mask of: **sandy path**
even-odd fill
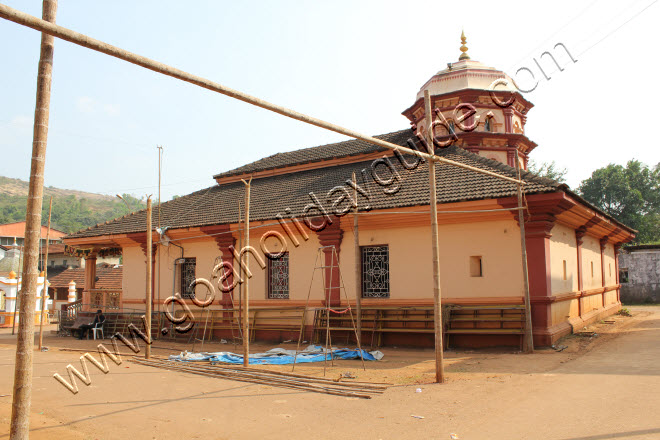
[[[367,373],[360,371],[358,362],[343,361],[329,373],[336,376],[342,371],[354,371],[361,380],[387,380],[398,384],[370,401],[308,393],[165,371],[124,362],[118,366],[110,363],[110,373],[103,375],[91,365],[92,385],[79,384],[80,392],[74,396],[51,377],[54,372],[64,373],[69,362],[77,366],[80,354],[53,350],[35,355],[32,438],[67,439],[270,439],[293,438],[320,439],[450,439],[450,432],[462,439],[521,439],[594,440],[614,438],[660,440],[660,307],[635,308],[634,318],[617,317],[614,324],[594,326],[600,338],[571,337],[560,343],[569,346],[565,351],[543,350],[533,355],[463,351],[447,353],[449,382],[443,385],[428,384],[433,372],[432,352],[428,350],[384,349],[387,358],[377,364],[370,364]],[[0,339],[0,394],[11,393],[14,351],[11,337],[4,332]],[[11,400],[10,396],[0,398],[0,439],[6,438]],[[46,344],[93,348],[92,342],[51,337]],[[296,371],[319,375],[323,365],[308,365]]]

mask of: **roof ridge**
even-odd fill
[[[324,158],[294,161],[288,164],[265,166],[256,170],[249,170],[250,167],[276,157],[280,157],[293,156],[302,152],[312,151],[324,148],[340,146],[344,144],[355,143],[369,143],[360,139],[352,138],[343,141],[309,147],[300,148],[295,150],[279,152],[273,154],[230,170],[215,174],[213,178],[217,178],[241,174],[246,174],[251,172],[279,168],[284,168],[298,164],[316,162],[321,162],[330,159]],[[411,127],[382,134],[374,135],[371,137],[382,139],[407,132],[412,132]],[[357,153],[349,153],[332,157],[346,157],[363,154],[359,152]],[[383,150],[386,148],[373,145],[373,151]]]

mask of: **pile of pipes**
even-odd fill
[[[370,399],[372,394],[382,394],[386,389],[386,384],[379,384],[363,382],[342,382],[329,379],[291,373],[272,371],[232,365],[216,365],[181,362],[157,359],[146,359],[134,357],[130,361],[138,364],[148,366],[218,378],[255,383],[273,386],[347,397]]]

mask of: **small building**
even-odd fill
[[[85,281],[85,269],[81,267],[76,268],[69,268],[52,277],[49,277],[49,295],[52,299],[52,306],[50,310],[57,311],[62,304],[81,300]],[[122,266],[104,264],[97,264],[95,288],[103,292],[113,292],[117,295],[122,289],[122,276],[123,270]],[[119,302],[119,298],[117,298],[117,305]]]
[[[621,301],[625,304],[650,303],[660,303],[660,244],[652,244],[650,245],[642,245],[626,246],[619,255],[620,278],[621,288]]]
[[[7,251],[4,258],[0,259],[0,327],[11,327],[14,321],[15,309],[17,305],[16,300],[21,288],[22,280],[21,280],[23,261],[23,256],[18,247],[14,246]],[[44,275],[42,272],[38,278],[37,295],[37,299],[35,307],[35,324],[39,324],[39,312],[41,309],[41,294],[43,290],[44,280]],[[51,301],[46,297],[46,304],[44,308],[46,311]],[[20,319],[17,314],[16,323]],[[46,323],[48,318],[46,315],[44,319]]]
[[[9,223],[0,225],[0,245],[9,246],[13,245],[22,246],[24,242],[26,223],[27,222],[24,221],[20,222]],[[50,243],[56,243],[60,241],[62,237],[66,236],[65,232],[51,228],[49,238]],[[48,229],[46,226],[41,226],[41,246],[45,245]]]

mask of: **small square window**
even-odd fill
[[[628,283],[629,281],[629,276],[628,269],[626,268],[622,268],[619,272],[619,279],[620,283]]]
[[[483,277],[483,270],[482,257],[480,256],[471,256],[470,259],[469,263],[470,267],[470,276],[473,277]]]

